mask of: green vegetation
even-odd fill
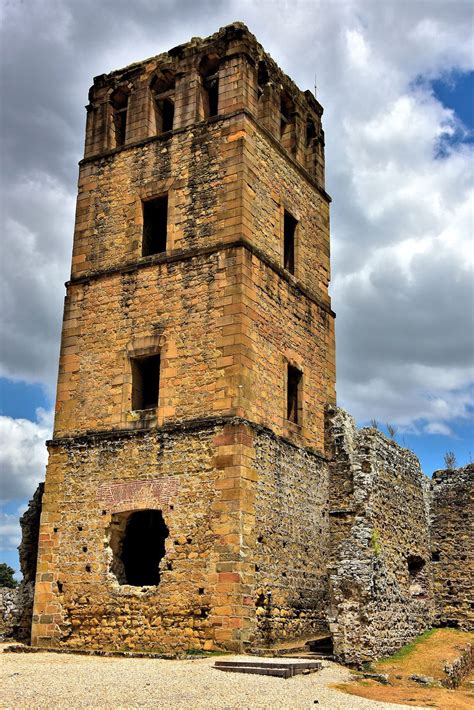
[[[0,587],[15,588],[18,584],[14,577],[15,570],[5,563],[0,563]]]
[[[400,649],[394,654],[391,656],[380,660],[379,663],[390,663],[394,661],[398,661],[403,659],[410,655],[416,648],[418,646],[426,640],[436,632],[436,629],[431,628],[433,629],[429,629],[419,636],[410,643]]]
[[[382,548],[380,540],[380,534],[379,529],[375,528],[372,532],[371,539],[370,543],[373,551],[376,556],[379,557],[382,551]]]

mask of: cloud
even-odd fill
[[[319,98],[325,107],[327,187],[332,196],[333,303],[337,314],[338,390],[339,402],[361,419],[375,418],[428,432],[447,432],[455,419],[472,416],[472,263],[469,240],[472,225],[472,148],[461,141],[467,132],[453,111],[440,104],[431,88],[431,80],[472,69],[471,2],[416,3],[379,2],[363,0],[296,2],[211,1],[165,0],[104,0],[99,6],[91,0],[33,0],[4,7],[4,71],[4,137],[5,250],[11,254],[5,274],[3,305],[5,342],[0,362],[4,375],[54,385],[64,281],[69,270],[77,160],[81,158],[87,91],[93,76],[160,52],[197,35],[203,36],[238,18],[246,22],[262,44],[303,89],[313,87],[316,72]]]
[[[21,541],[21,530],[19,522],[19,518],[23,511],[24,510],[20,510],[15,513],[11,514],[0,511],[0,550],[7,552],[16,551]]]
[[[36,423],[26,419],[16,419],[0,415],[0,495],[2,504],[9,501],[31,497],[40,481],[44,480],[47,460],[47,452],[44,441],[51,436],[53,413],[38,408]]]

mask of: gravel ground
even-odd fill
[[[327,686],[345,680],[351,675],[348,669],[333,663],[325,662],[322,670],[310,675],[302,675],[287,679],[220,672],[213,668],[215,657],[180,661],[128,658],[109,658],[46,653],[3,653],[0,657],[0,707],[4,709],[43,708],[48,709],[81,708],[106,710],[110,709],[147,708],[174,710],[245,710],[304,710],[317,707],[331,710],[384,709],[396,710],[409,707],[370,701],[345,694]],[[226,656],[225,660],[236,658],[248,660],[248,657]]]

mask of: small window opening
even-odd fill
[[[142,256],[148,256],[165,252],[167,247],[168,198],[167,194],[153,200],[148,200],[143,203],[143,231]]]
[[[128,95],[123,89],[118,89],[111,95],[111,102],[113,110],[113,122],[115,138],[115,147],[119,147],[125,145],[128,107]]]
[[[294,119],[293,112],[294,114],[294,106],[292,101],[288,94],[285,92],[281,94],[280,105],[280,133],[282,137],[287,131],[291,124],[293,123]]]
[[[174,102],[169,99],[164,99],[162,105],[162,128],[163,132],[165,132],[173,129],[174,113]]]
[[[132,374],[132,409],[137,410],[152,409],[158,407],[159,389],[160,363],[160,355],[153,355],[147,357],[135,358],[131,360]]]
[[[287,419],[297,425],[300,421],[301,417],[300,413],[301,399],[301,392],[302,372],[292,365],[288,365],[287,380]]]
[[[306,128],[306,147],[310,146],[316,137],[316,129],[314,121],[310,118],[307,119]]]
[[[284,215],[284,268],[292,274],[295,272],[295,245],[296,229],[298,222],[290,213],[285,210]]]
[[[169,72],[166,73],[154,79],[150,86],[154,100],[156,127],[157,134],[172,130],[173,129],[175,106],[175,77]]]
[[[207,106],[207,116],[210,117],[218,115],[218,76],[216,75],[211,77],[207,78],[204,85],[207,92],[208,105]]]
[[[257,84],[257,88],[258,100],[263,96],[265,86],[269,83],[269,78],[267,66],[264,61],[260,61],[258,65]]]
[[[219,58],[216,56],[209,56],[204,58],[200,65],[200,69],[202,84],[202,93],[204,118],[206,118],[218,115],[219,85]]]
[[[412,597],[424,598],[426,595],[427,580],[425,566],[425,560],[418,556],[409,556],[407,559],[408,572],[409,576],[409,592]]]
[[[170,533],[164,521],[161,511],[155,510],[140,510],[140,511],[117,513],[113,515],[113,520],[119,524],[110,527],[110,544],[113,554],[111,566],[111,570],[117,578],[120,584],[128,584],[134,586],[157,586],[160,582],[160,563],[165,555],[165,541]]]
[[[439,562],[440,560],[440,551],[433,551],[432,554],[432,561],[435,562]]]

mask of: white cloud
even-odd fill
[[[51,435],[52,427],[53,413],[38,409],[36,423],[26,419],[16,419],[6,416],[0,416],[0,496],[2,503],[12,500],[31,497],[40,481],[44,480],[47,457],[45,442]]]
[[[327,187],[334,199],[332,209],[333,296],[337,319],[338,388],[340,402],[360,419],[376,418],[431,433],[450,430],[453,419],[470,416],[472,405],[472,243],[472,147],[455,142],[465,131],[454,113],[435,98],[429,80],[472,69],[472,3],[460,1],[403,3],[360,0],[300,2],[205,1],[197,5],[187,0],[168,0],[104,1],[98,15],[95,2],[32,0],[27,7],[14,4],[5,24],[6,79],[11,97],[5,110],[7,244],[12,255],[6,274],[5,314],[7,338],[2,359],[3,372],[12,377],[55,384],[63,280],[67,277],[73,222],[76,167],[81,152],[87,91],[93,76],[167,49],[194,36],[213,33],[218,26],[241,18],[263,45],[302,88],[312,87],[317,73],[318,96],[325,108]]]
[[[20,543],[21,539],[21,530],[19,520],[20,513],[9,514],[2,511],[0,511],[0,549],[3,551],[15,551]]]

